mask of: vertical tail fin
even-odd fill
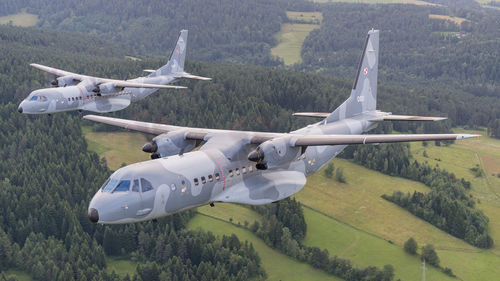
[[[166,65],[163,66],[154,72],[149,76],[151,77],[176,73],[180,73],[184,72],[184,65],[186,53],[188,30],[181,30],[175,47],[171,52],[169,60]]]
[[[350,97],[326,118],[327,122],[331,122],[340,120],[354,116],[363,112],[376,110],[377,90],[378,63],[379,51],[379,30],[373,30],[368,32],[355,80],[353,86]]]

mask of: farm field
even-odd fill
[[[460,26],[463,22],[470,21],[464,18],[449,16],[445,15],[429,14],[429,18],[431,19],[435,19],[447,21],[453,23],[458,26]]]
[[[21,12],[21,13],[4,16],[0,17],[0,24],[11,24],[15,26],[27,27],[31,27],[36,25],[38,22],[38,16],[34,14],[32,14],[25,12]]]
[[[301,53],[302,46],[304,41],[311,31],[320,27],[322,16],[320,12],[291,12],[287,11],[287,16],[289,20],[296,21],[300,21],[300,23],[286,23],[282,24],[280,32],[276,36],[278,41],[278,45],[271,49],[271,54],[279,57],[283,59],[286,66],[302,62]]]

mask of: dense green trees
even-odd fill
[[[189,29],[188,50],[188,57],[203,60],[231,62],[243,62],[270,65],[279,65],[279,61],[271,57],[270,48],[276,44],[274,36],[280,29],[281,23],[286,19],[284,1],[255,0],[240,2],[227,0],[211,1],[207,0],[173,1],[150,0],[138,2],[132,1],[80,1],[22,0],[0,4],[0,15],[19,12],[23,8],[32,13],[39,15],[39,27],[92,34],[130,46],[134,49],[135,53],[168,56],[180,30]]]
[[[413,237],[410,237],[404,244],[404,250],[408,253],[412,255],[418,254],[417,253],[418,245],[416,241]]]

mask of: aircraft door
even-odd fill
[[[127,206],[126,213],[127,217],[134,218],[138,216],[139,216],[139,212],[141,208],[142,200],[141,196],[140,189],[139,179],[134,179],[132,182],[130,191],[127,197]]]
[[[156,193],[151,182],[148,180],[144,178],[140,178],[141,190],[141,208],[139,211],[140,215],[146,215],[150,213],[153,209],[154,205],[155,195]]]

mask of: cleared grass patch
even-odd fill
[[[28,13],[23,11],[23,12],[16,14],[9,15],[0,17],[0,24],[11,24],[15,26],[28,27],[35,26],[38,22],[39,20],[37,15]]]
[[[211,232],[218,236],[235,234],[241,241],[247,241],[251,243],[260,256],[262,265],[267,274],[268,280],[342,280],[319,270],[318,270],[307,264],[299,262],[269,247],[259,238],[249,231],[226,222],[203,215],[197,214],[188,224],[188,229],[196,229],[200,228]]]
[[[429,14],[429,18],[432,19],[436,19],[441,20],[448,21],[458,26],[460,26],[463,22],[468,21],[467,19],[458,17],[449,16],[445,15]]]
[[[320,27],[320,25],[314,24],[294,24],[286,23],[282,24],[280,32],[276,36],[279,42],[277,46],[271,49],[271,54],[279,57],[283,59],[285,65],[291,65],[302,62],[301,51],[302,45],[304,41],[307,36],[311,31]]]
[[[113,170],[119,169],[122,163],[130,164],[143,161],[149,160],[150,158],[149,154],[142,152],[141,147],[148,140],[144,134],[135,132],[113,132],[109,133],[105,132],[93,132],[91,128],[83,126],[82,131],[88,143],[88,149],[97,153],[100,157],[104,157],[106,159],[108,167]]]
[[[314,24],[321,24],[323,17],[321,12],[304,12],[286,11],[287,18],[290,20],[295,21],[301,21]]]
[[[32,281],[33,279],[31,276],[31,275],[24,271],[16,269],[11,269],[4,272],[7,279],[8,280],[11,276],[16,278],[19,281]]]
[[[135,274],[138,263],[127,259],[123,259],[114,257],[106,257],[106,272],[108,273],[112,273],[113,271],[117,274],[122,277],[124,277],[128,274],[131,277]]]

